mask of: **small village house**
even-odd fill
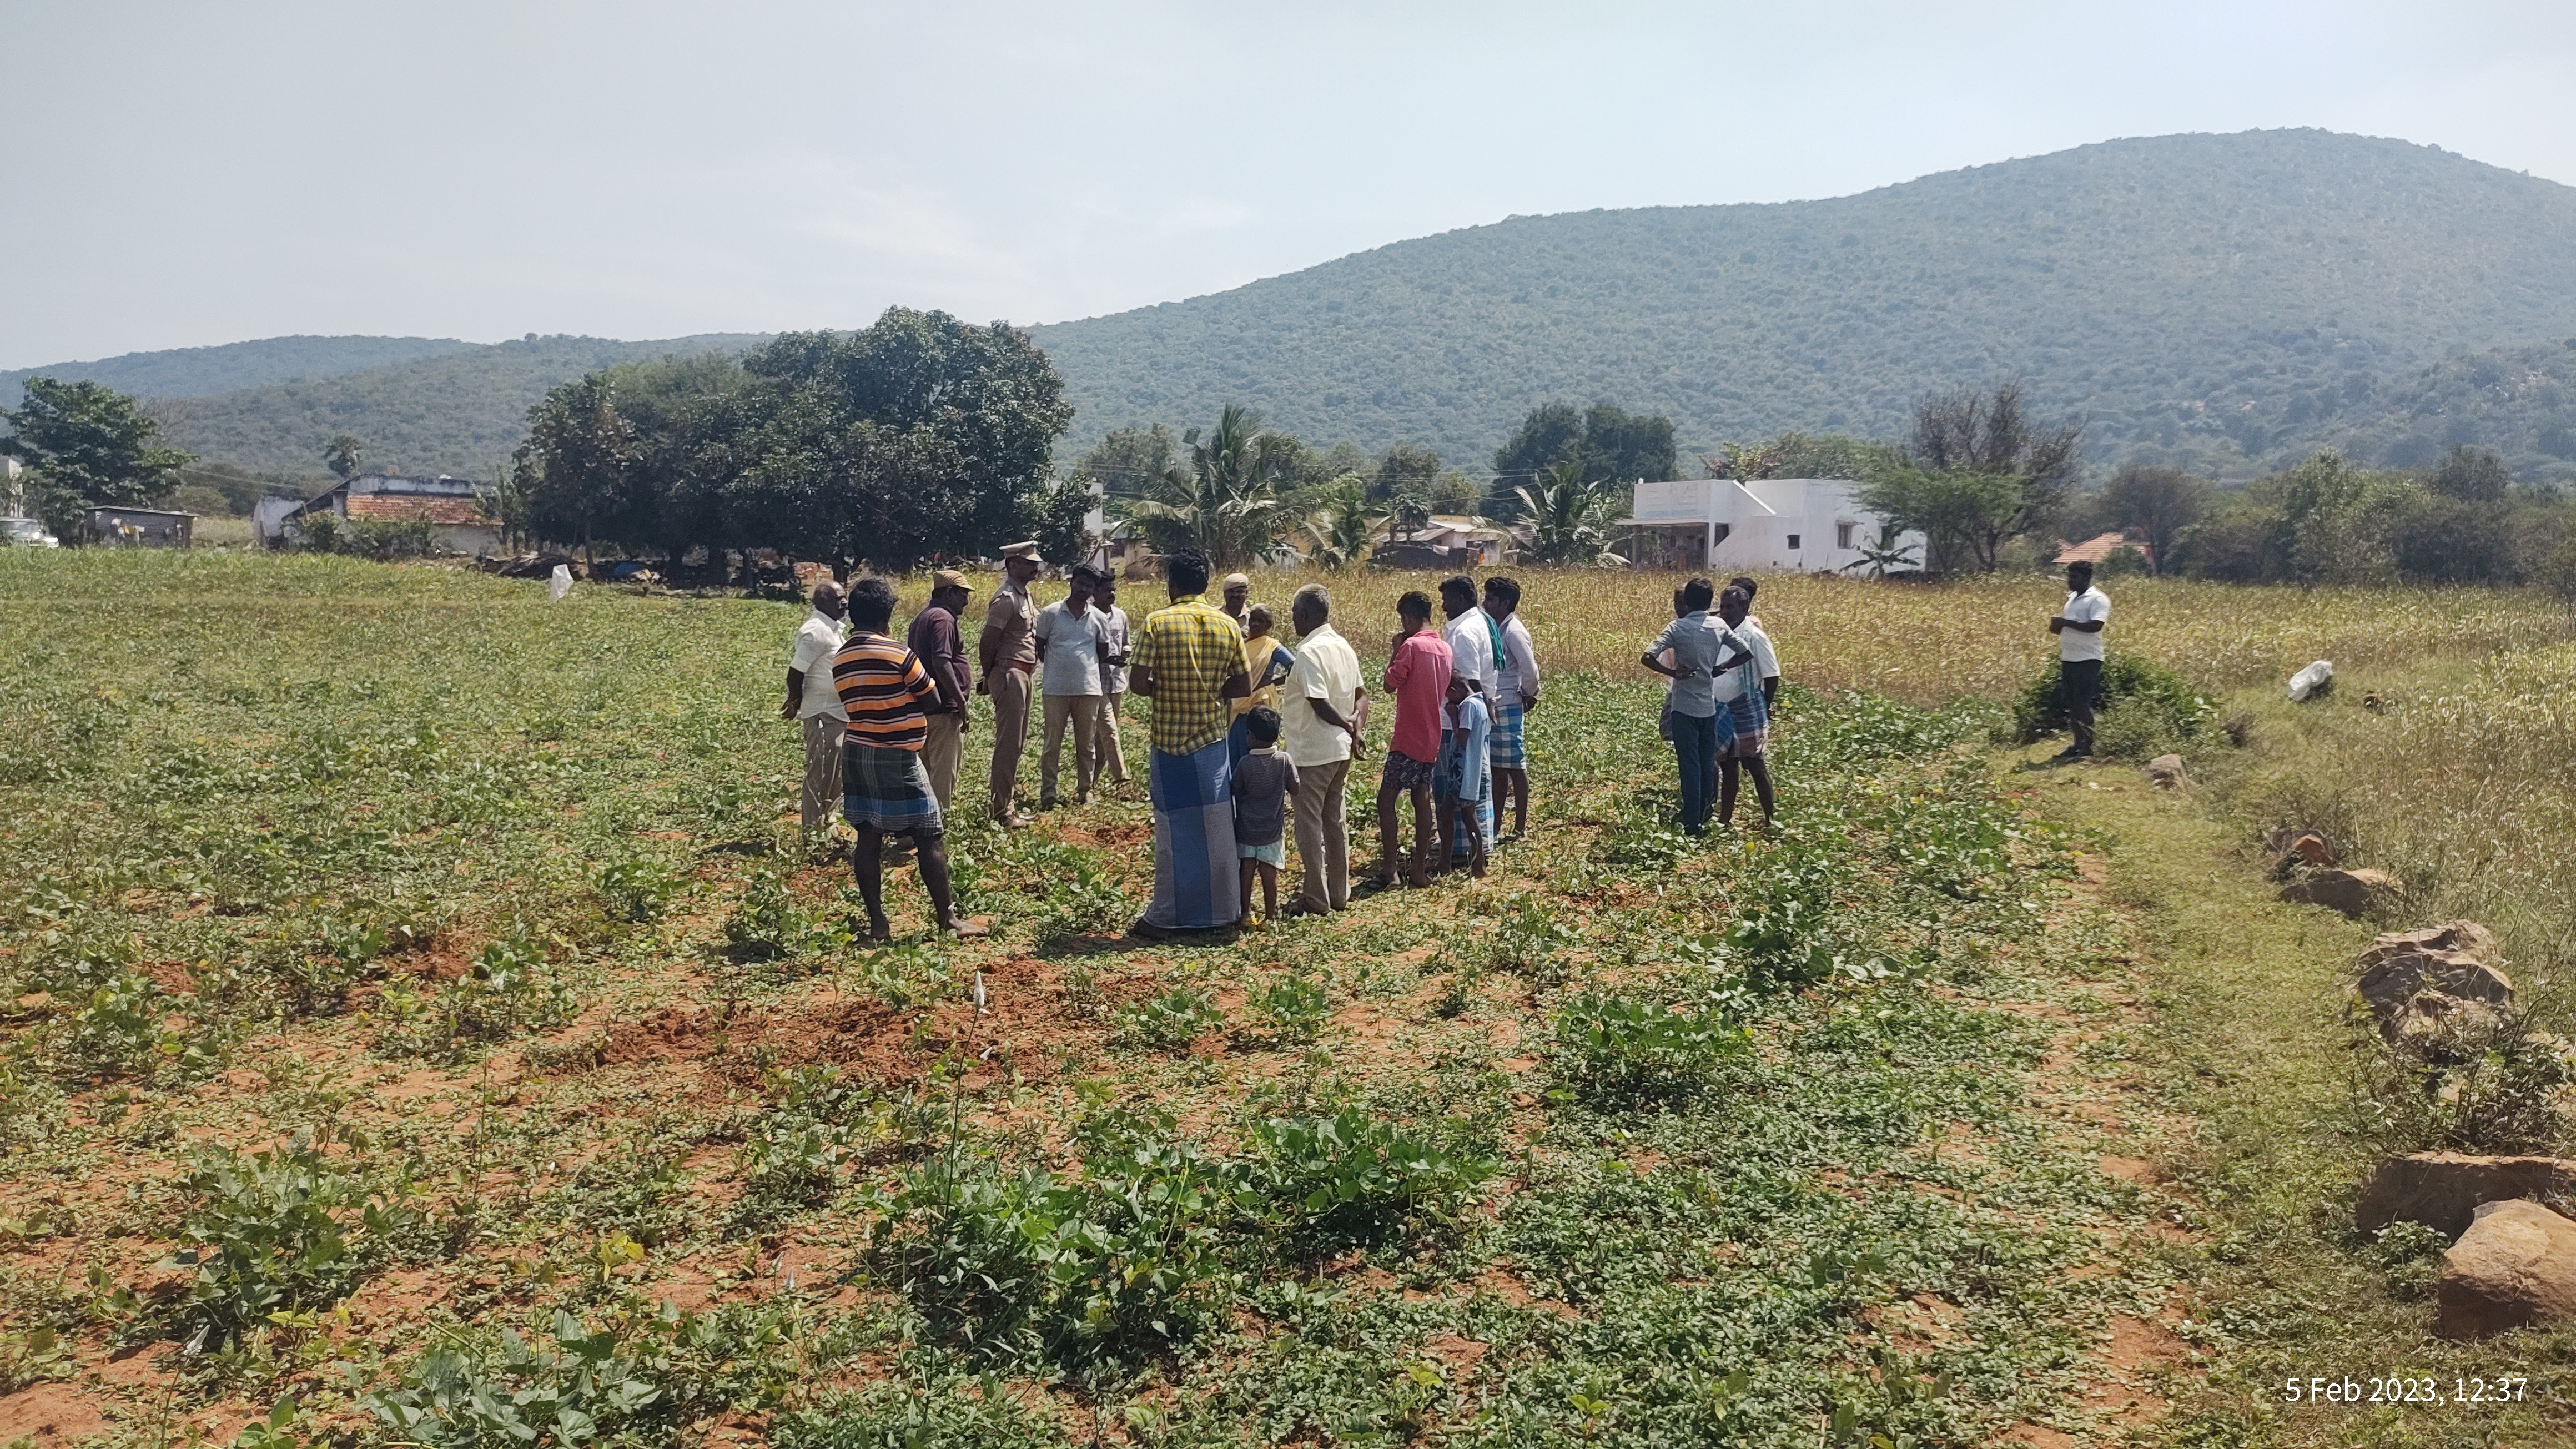
[[[193,541],[193,530],[198,514],[118,505],[99,505],[88,508],[86,520],[89,543],[106,547],[191,548]]]
[[[1725,571],[1840,572],[1865,566],[1866,550],[1878,544],[1884,520],[1858,505],[1858,484],[1844,480],[1806,478],[1749,480],[1705,479],[1638,483],[1627,526],[1637,535],[1630,557],[1637,566]],[[1918,531],[1899,534],[1898,547],[1910,547],[1919,565],[1925,538]]]
[[[296,519],[327,513],[351,521],[406,521],[425,518],[431,525],[433,546],[442,551],[475,555],[498,553],[503,545],[503,525],[485,515],[481,502],[485,485],[442,475],[434,478],[387,474],[362,474],[337,483],[289,513],[280,526],[291,529]]]

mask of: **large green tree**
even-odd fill
[[[1934,514],[1903,520],[1932,538],[1934,558],[1944,557],[1942,528],[1985,572],[1997,568],[2005,544],[2058,522],[2081,471],[2081,423],[2042,426],[2027,415],[2020,382],[2008,381],[1985,391],[1971,387],[1919,398],[1902,472],[1914,476],[1898,490]]]
[[[1291,520],[1276,490],[1288,462],[1283,436],[1264,431],[1258,414],[1237,404],[1227,404],[1205,436],[1195,427],[1182,436],[1190,457],[1186,466],[1170,467],[1147,497],[1120,501],[1116,511],[1160,554],[1196,548],[1221,570],[1277,555],[1282,551],[1280,538]]]
[[[1522,484],[1536,483],[1559,465],[1573,464],[1586,481],[1631,485],[1639,480],[1660,481],[1673,477],[1678,464],[1673,423],[1662,415],[1632,413],[1605,401],[1582,411],[1567,403],[1551,402],[1532,407],[1515,433],[1493,456],[1495,477],[1488,491],[1487,512],[1499,517],[1520,518],[1525,507],[1517,491]]]
[[[141,411],[135,399],[93,381],[64,382],[47,376],[26,379],[22,404],[16,410],[0,409],[9,432],[0,436],[0,451],[26,464],[35,480],[29,499],[54,532],[66,538],[77,537],[84,507],[96,504],[139,506],[165,501],[178,487],[177,470],[196,461],[193,454],[156,445],[157,423]]]
[[[2201,521],[2210,509],[2212,490],[2210,483],[2174,468],[2146,465],[2124,467],[2105,485],[2093,508],[2097,520],[2111,528],[2130,532],[2147,545],[2152,568],[2160,575],[2170,569],[2173,550],[2184,531]]]

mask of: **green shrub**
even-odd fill
[[[342,1298],[384,1249],[387,1238],[418,1215],[399,1201],[403,1193],[375,1194],[362,1179],[337,1169],[301,1132],[287,1148],[245,1154],[218,1145],[203,1153],[182,1186],[198,1200],[181,1227],[173,1265],[193,1269],[182,1314],[209,1347],[235,1339],[276,1311],[326,1307]]]
[[[1238,1034],[1249,1042],[1273,1046],[1302,1045],[1316,1040],[1330,1016],[1329,999],[1323,982],[1291,972],[1281,976],[1251,996],[1246,1005],[1258,1024]]]
[[[1035,930],[1041,944],[1057,944],[1083,937],[1116,935],[1132,919],[1133,911],[1123,890],[1105,874],[1094,860],[1086,857],[1077,863],[1069,876],[1056,874],[1048,885]]]
[[[594,888],[606,913],[613,919],[640,924],[656,920],[679,885],[669,872],[649,860],[632,859],[612,863],[602,868],[594,879]]]
[[[1553,1074],[1590,1105],[1603,1108],[1668,1107],[1705,1090],[1732,1063],[1750,1052],[1750,1035],[1745,1029],[1716,1022],[1708,1013],[1682,1014],[1654,1002],[1586,991],[1569,1001],[1556,1017],[1551,1052]]]
[[[1272,1119],[1254,1126],[1247,1135],[1260,1156],[1255,1178],[1274,1220],[1297,1244],[1310,1250],[1348,1244],[1376,1244],[1402,1231],[1456,1227],[1481,1198],[1481,1185],[1500,1168],[1494,1159],[1404,1135],[1396,1127],[1353,1107],[1330,1116]]]
[[[1537,984],[1552,984],[1564,978],[1567,953],[1583,939],[1577,930],[1559,917],[1554,908],[1532,893],[1516,890],[1506,899],[1505,908],[1478,952],[1471,953],[1471,964],[1492,971],[1518,974]]]
[[[879,1379],[783,1412],[770,1429],[769,1439],[783,1449],[1031,1449],[1068,1443],[1045,1398],[1011,1393],[996,1374],[966,1375],[951,1370]]]
[[[2172,671],[2140,655],[2107,651],[2101,676],[2100,701],[2107,711],[2134,709],[2146,714],[2161,716],[2167,733],[2174,739],[2188,741],[2217,720],[2216,707]],[[2026,744],[2067,726],[2067,718],[2058,698],[2062,662],[2053,658],[2022,690],[2013,707],[2016,738]]]
[[[1185,1049],[1199,1036],[1222,1025],[1222,1015],[1208,994],[1189,987],[1176,987],[1119,1012],[1116,1034],[1124,1043],[1150,1050],[1177,1051]]]
[[[569,985],[547,967],[540,947],[521,935],[487,943],[465,974],[442,984],[398,980],[388,985],[376,1004],[385,1024],[377,1039],[378,1050],[451,1062],[476,1045],[509,1039],[524,1030],[541,1029],[570,1019],[578,1010]]]

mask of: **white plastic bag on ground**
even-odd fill
[[[2320,659],[2303,668],[2291,677],[2288,683],[2288,698],[2293,702],[2303,702],[2326,687],[2332,681],[2333,669],[2330,661]]]
[[[574,584],[568,566],[558,563],[552,570],[550,585],[550,598],[554,601],[560,601],[566,597]]]

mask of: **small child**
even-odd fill
[[[1236,838],[1245,915],[1249,919],[1254,881],[1260,881],[1267,920],[1276,919],[1279,870],[1285,864],[1287,799],[1296,787],[1297,773],[1292,763],[1275,748],[1282,728],[1279,714],[1267,704],[1255,707],[1242,717],[1248,736],[1249,750],[1234,768],[1232,786]]]
[[[1442,839],[1441,868],[1446,869],[1462,856],[1468,861],[1473,877],[1481,879],[1486,874],[1490,791],[1490,710],[1482,694],[1481,681],[1453,674],[1448,686],[1440,767],[1434,794],[1439,798]]]

